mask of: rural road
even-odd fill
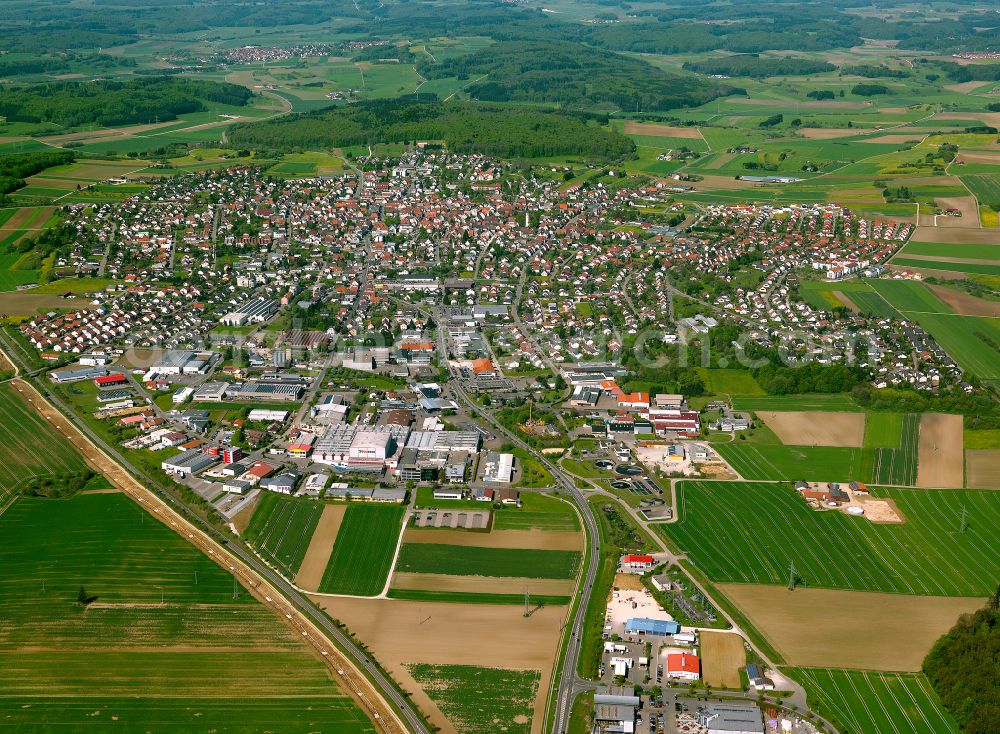
[[[353,696],[371,718],[380,731],[389,734],[411,731],[417,734],[431,734],[419,714],[369,656],[331,620],[318,610],[305,596],[260,561],[234,538],[227,537],[198,518],[180,501],[168,494],[160,495],[138,481],[137,477],[153,482],[98,436],[57,397],[49,393],[44,398],[32,384],[16,377],[12,383],[34,408],[75,446],[122,491],[222,566],[233,572],[254,596],[282,618],[319,652],[340,687]],[[0,352],[18,369],[20,365],[12,358],[13,352],[5,337],[0,336]]]

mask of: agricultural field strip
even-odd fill
[[[569,579],[575,577],[580,561],[580,553],[576,551],[551,551],[530,549],[490,548],[421,543],[403,543],[395,570],[403,572],[468,576],[513,577],[560,579]]]
[[[400,506],[348,505],[319,587],[319,592],[367,596],[374,596],[381,592],[390,573],[397,543],[401,534],[404,508]]]
[[[746,569],[739,549],[762,547],[761,529],[765,528],[774,536],[794,541],[795,553],[785,555],[798,562],[807,561],[809,567],[797,567],[806,584],[818,587],[961,596],[990,592],[1000,563],[1000,553],[985,559],[980,552],[961,543],[929,545],[921,538],[947,538],[958,534],[945,521],[941,503],[957,502],[955,491],[927,491],[897,490],[883,493],[896,500],[908,522],[901,526],[879,526],[831,512],[809,517],[810,511],[790,488],[759,484],[742,484],[740,490],[750,496],[768,491],[767,501],[729,502],[713,497],[721,488],[705,492],[710,508],[701,507],[694,516],[686,513],[681,523],[665,529],[713,580],[775,584],[787,582],[787,560],[778,560],[779,553],[760,552],[754,558],[760,569]],[[962,499],[975,502],[973,532],[985,533],[987,528],[1000,525],[1000,505],[989,505],[993,497],[989,492],[964,491]],[[832,552],[823,556],[815,539],[825,537]],[[831,524],[810,536],[809,526],[820,522]],[[924,566],[931,559],[940,573],[927,574]],[[852,555],[841,563],[836,560],[837,549]],[[686,511],[689,486],[680,488]],[[907,532],[907,525],[914,523],[917,515],[922,526]],[[957,524],[956,505],[946,517]],[[727,538],[731,544],[720,549],[717,538]],[[701,529],[687,530],[693,516]],[[960,579],[964,584],[943,582],[948,579]],[[878,563],[868,562],[864,550]],[[805,520],[810,520],[803,535]]]
[[[260,552],[264,552],[282,568],[294,575],[300,566],[322,512],[322,505],[314,502],[286,500],[269,493],[263,498],[246,533]],[[263,510],[262,526],[255,528],[254,521]]]

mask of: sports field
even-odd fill
[[[319,502],[280,496],[272,492],[263,492],[250,523],[245,533],[245,537],[255,550],[290,578],[294,578],[301,565],[314,531],[323,512],[323,507]]]
[[[945,711],[926,677],[921,674],[888,673],[810,668],[792,668],[785,671],[806,687],[810,707],[815,707],[819,713],[853,734],[958,734],[958,728],[951,716]]]
[[[5,569],[0,579],[0,719],[10,731],[136,732],[154,727],[159,732],[221,731],[372,732],[371,724],[350,699],[339,692],[325,668],[285,625],[234,582],[228,573],[121,494],[91,494],[64,500],[20,498],[0,518],[0,564]],[[77,603],[81,586],[93,601],[83,609]]]
[[[37,477],[82,471],[87,468],[81,457],[67,440],[43,419],[10,384],[2,384],[0,388],[0,507],[27,480]]]
[[[544,579],[568,579],[574,577],[580,561],[580,553],[575,551],[564,551],[509,548],[493,548],[423,543],[404,543],[395,570],[406,573],[443,574],[460,576],[517,577]]]
[[[319,592],[368,596],[377,595],[383,590],[391,568],[402,526],[402,519],[405,509],[400,506],[387,506],[350,504],[347,508],[340,526],[319,588]]]
[[[794,564],[799,584],[808,587],[952,596],[983,596],[993,592],[1000,574],[1000,547],[993,539],[993,530],[1000,522],[1000,494],[991,491],[885,489],[872,491],[874,496],[891,500],[905,519],[902,524],[877,524],[836,511],[819,512],[811,509],[787,484],[693,482],[679,484],[680,522],[657,527],[713,581],[766,584],[788,584],[790,564]],[[962,507],[969,513],[966,531],[960,533]]]
[[[500,731],[510,734],[530,734],[534,700],[540,681],[539,672],[534,670],[509,670],[462,665],[411,664],[407,666],[411,674],[458,731],[464,734],[489,734]]]

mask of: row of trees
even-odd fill
[[[797,76],[835,71],[836,67],[829,63],[819,60],[788,56],[783,58],[771,57],[761,57],[757,54],[739,54],[730,56],[685,63],[682,68],[702,74],[757,78],[764,78],[776,76]]]
[[[175,119],[178,115],[207,110],[207,103],[243,106],[251,99],[252,91],[239,85],[182,78],[140,78],[127,81],[71,82],[57,82],[8,88],[0,98],[0,115],[10,121],[34,123],[45,122],[68,127],[94,123],[104,126],[150,123],[157,118],[161,121]]]
[[[72,162],[75,156],[72,152],[60,150],[44,150],[35,152],[0,155],[0,204],[4,201],[6,195],[26,185],[25,178],[39,173],[47,168]]]
[[[421,140],[442,140],[449,150],[458,153],[481,153],[502,158],[578,155],[596,159],[615,160],[631,156],[635,145],[624,136],[601,128],[598,123],[607,121],[585,116],[523,108],[516,109],[473,102],[440,102],[432,95],[415,95],[392,100],[374,100],[352,105],[296,115],[261,123],[234,126],[227,135],[231,145],[269,151],[288,151]]]

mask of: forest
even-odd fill
[[[25,185],[25,178],[39,173],[47,168],[72,162],[75,157],[72,152],[61,150],[45,150],[35,152],[0,155],[0,202],[5,195]]]
[[[462,153],[476,152],[502,158],[577,155],[599,160],[616,160],[628,157],[634,152],[634,145],[629,138],[599,127],[607,121],[580,114],[559,113],[526,108],[510,108],[474,102],[440,102],[434,95],[413,95],[390,100],[372,100],[345,107],[330,108],[263,122],[234,125],[228,135],[229,144],[239,147],[276,152],[310,150],[345,146],[416,141],[441,141],[451,152]]]
[[[1000,587],[991,598],[986,607],[970,615],[963,615],[949,632],[937,642],[924,661],[923,668],[946,708],[950,712],[965,734],[996,734],[1000,720]],[[983,532],[991,532],[992,528],[983,528]]]
[[[466,89],[473,98],[490,102],[516,101],[559,104],[570,107],[592,108],[596,106],[632,111],[656,111],[701,105],[713,99],[743,91],[718,82],[670,74],[643,61],[569,42],[502,41],[470,55],[453,58],[437,63],[428,58],[420,61],[417,66],[418,73],[429,79],[453,77],[478,80]]]
[[[0,114],[9,121],[34,123],[45,122],[67,127],[89,124],[108,126],[151,123],[156,119],[163,121],[171,120],[182,114],[208,110],[207,103],[243,106],[251,99],[253,93],[244,87],[232,84],[179,78],[145,78],[126,81],[68,82],[51,82],[29,86],[14,86],[6,88],[0,99]]]
[[[682,68],[706,75],[721,75],[738,77],[763,78],[778,76],[797,76],[835,71],[836,67],[824,61],[787,56],[783,58],[771,57],[761,57],[757,54],[739,54],[724,57],[685,63]]]

